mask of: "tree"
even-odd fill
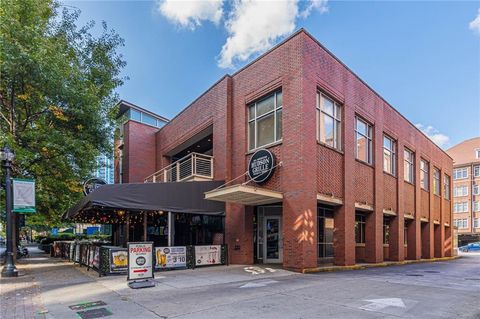
[[[123,44],[123,40],[103,22],[101,35],[93,36],[94,21],[80,28],[75,25],[81,11],[75,8],[63,6],[52,0],[2,0],[0,10],[0,147],[7,143],[16,153],[13,169],[15,177],[35,178],[36,182],[38,216],[32,217],[38,224],[43,221],[49,225],[57,225],[63,212],[81,197],[81,182],[90,176],[95,168],[95,157],[102,153],[112,153],[113,109],[116,99],[115,89],[123,84],[122,69],[126,64],[118,50]]]

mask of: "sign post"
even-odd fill
[[[133,289],[146,288],[155,286],[154,282],[149,279],[154,279],[153,266],[153,257],[154,251],[153,246],[153,242],[130,242],[127,244],[128,250],[128,274],[127,281],[129,281],[128,286]]]

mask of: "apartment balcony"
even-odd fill
[[[171,182],[190,181],[204,181],[213,180],[213,156],[193,152],[164,168],[145,178],[144,182],[147,183]]]

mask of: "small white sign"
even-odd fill
[[[186,267],[186,246],[174,246],[170,247],[155,247],[156,259],[156,268],[162,269],[169,268],[179,268]]]
[[[127,280],[149,279],[153,277],[153,242],[141,242],[139,243],[128,243],[128,276]]]
[[[213,245],[209,246],[195,246],[195,266],[210,265],[221,264],[221,246],[219,245]]]

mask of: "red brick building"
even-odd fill
[[[226,186],[206,193],[206,198],[225,202],[225,238],[231,263],[251,264],[256,262],[281,263],[286,269],[300,270],[317,266],[325,262],[346,266],[361,262],[377,263],[382,261],[442,257],[452,255],[452,212],[451,193],[452,159],[307,32],[302,29],[234,74],[222,78],[161,128],[128,119],[123,126],[123,141],[116,143],[122,151],[122,166],[117,165],[117,181],[121,170],[123,182],[160,182],[184,180],[221,180]],[[247,172],[250,158],[257,149],[266,149],[273,153],[277,164],[270,179],[261,185],[251,181]],[[128,103],[122,101],[119,106],[128,109]],[[117,150],[117,164],[121,156]]]

